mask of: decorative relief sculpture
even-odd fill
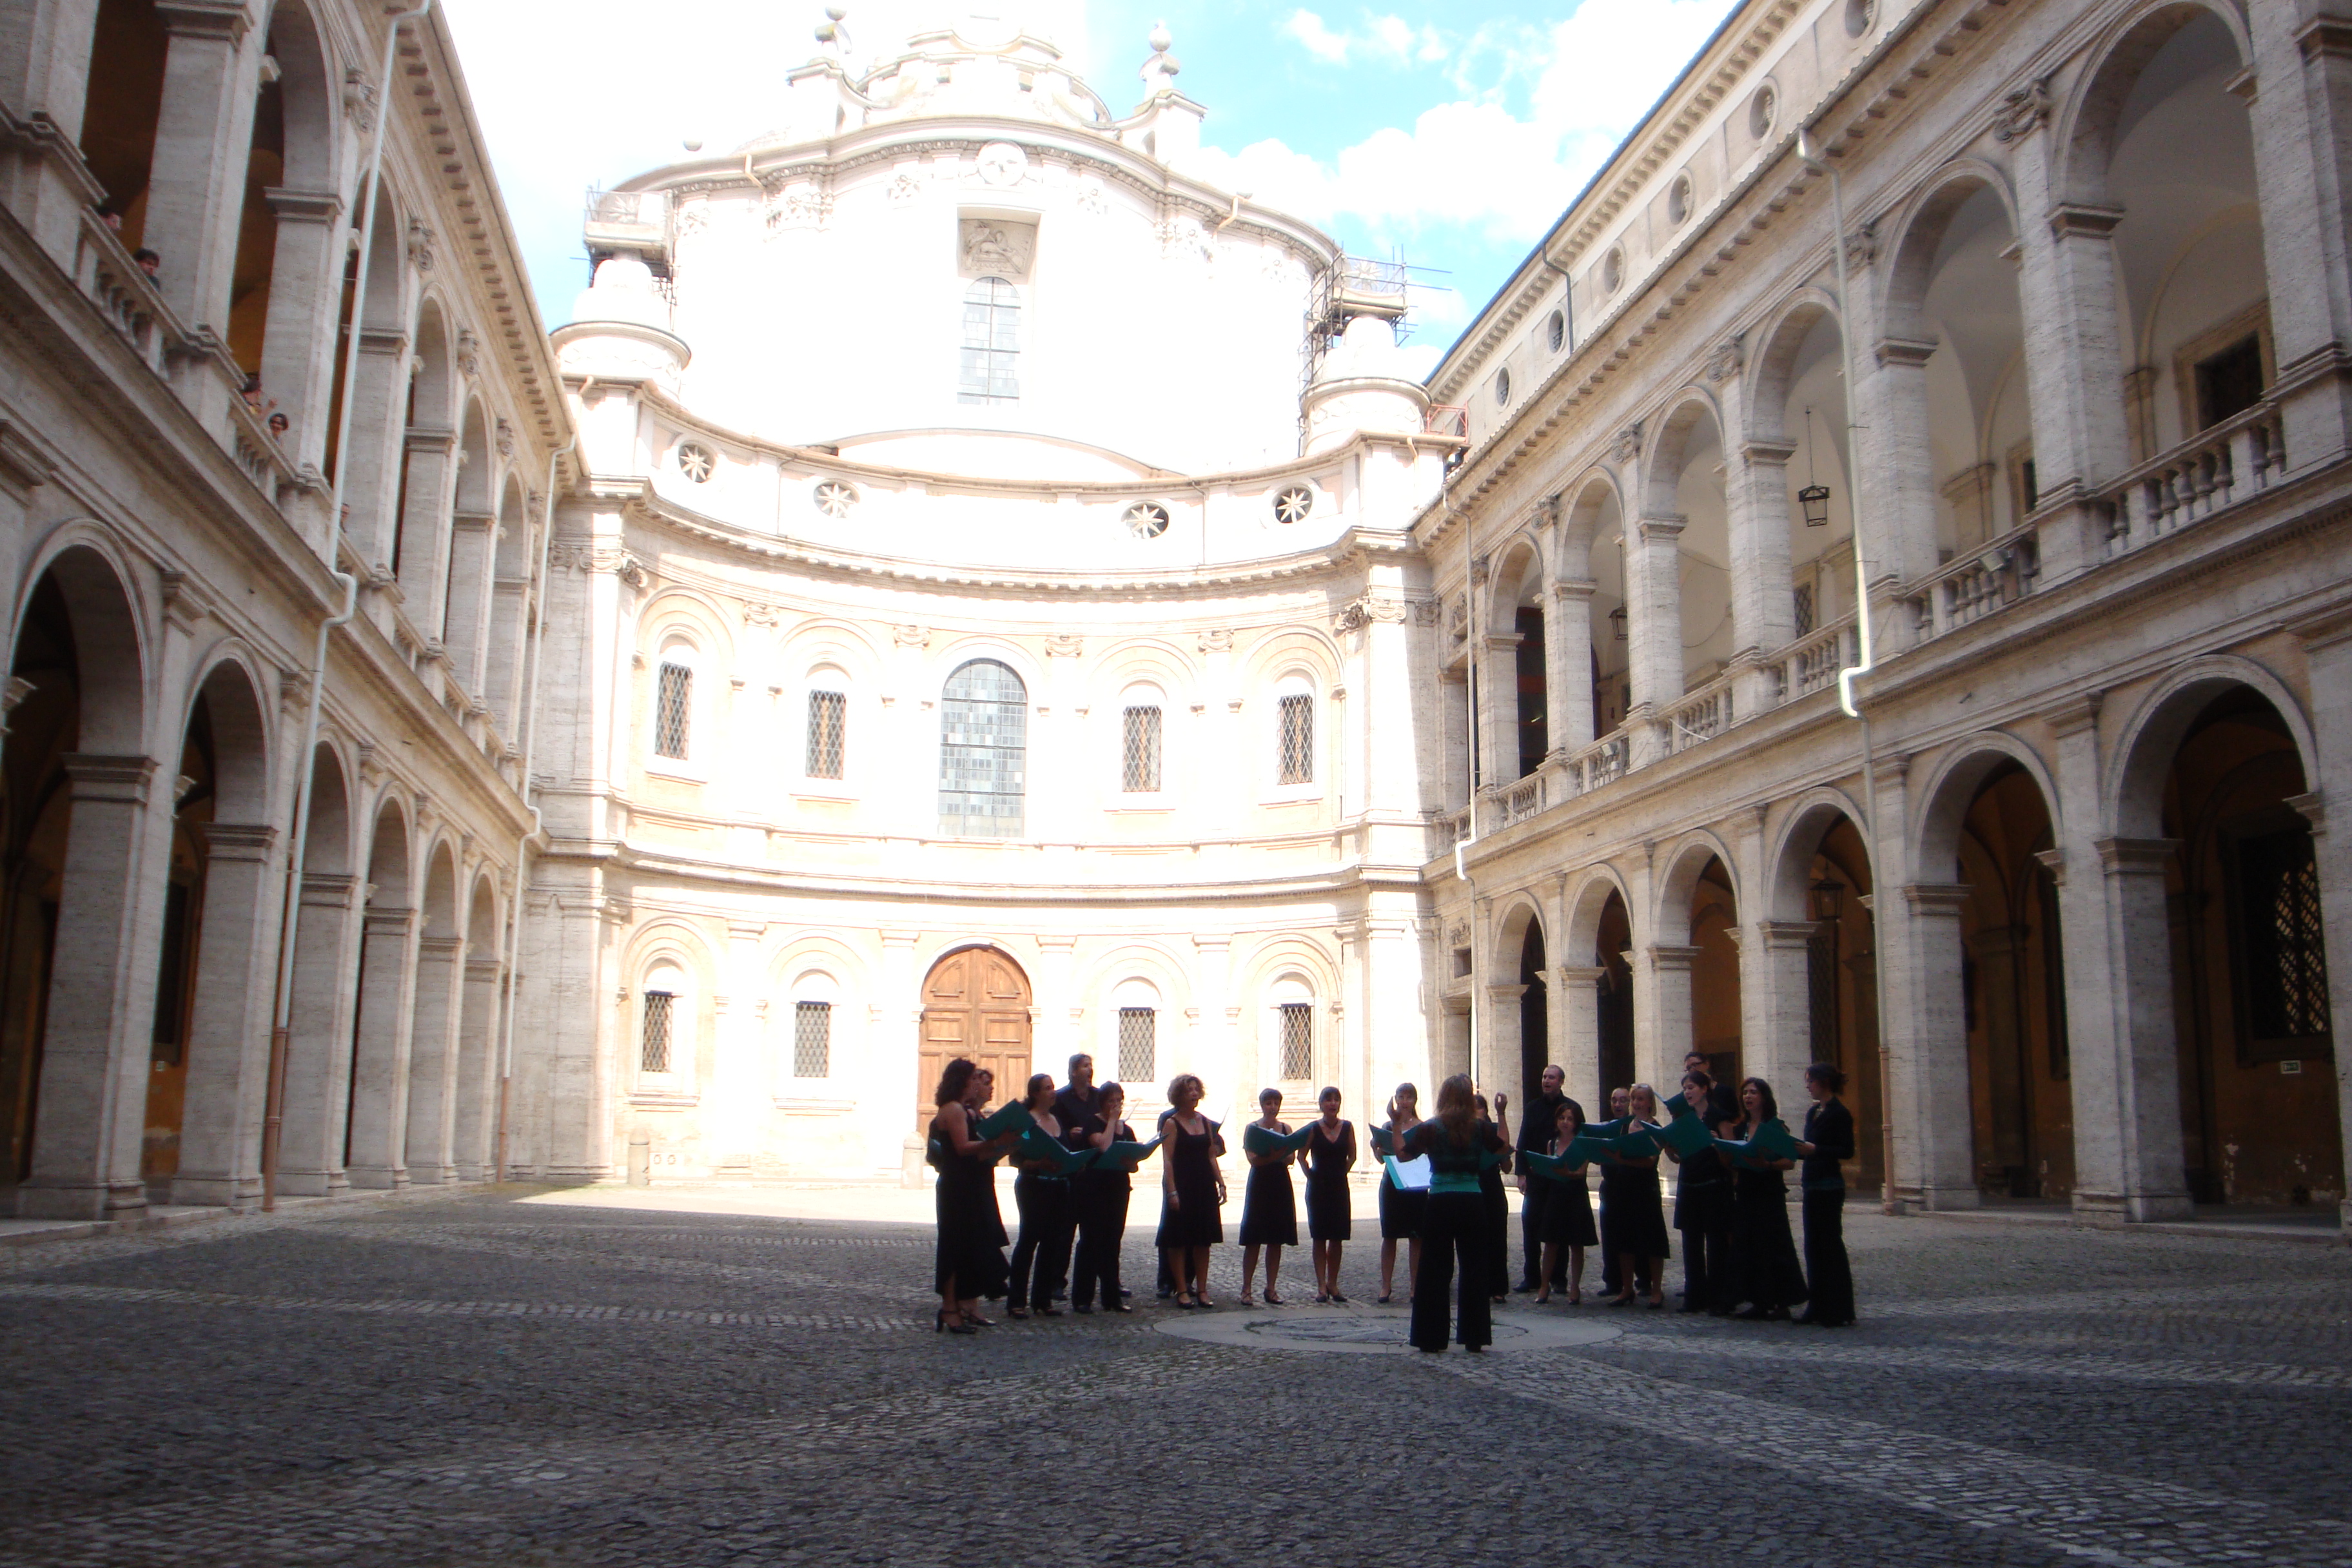
[[[1045,651],[1049,658],[1077,658],[1083,655],[1083,637],[1075,635],[1056,634],[1047,636],[1045,645]]]
[[[1201,632],[1198,640],[1199,651],[1204,654],[1214,652],[1230,652],[1234,646],[1234,631],[1228,628],[1218,628]]]
[[[895,625],[891,627],[895,647],[927,649],[930,636],[929,628],[911,625]]]
[[[976,170],[979,179],[987,184],[1000,188],[1010,188],[1023,184],[1032,174],[1027,155],[1019,146],[1007,142],[992,142],[982,148],[976,161]]]
[[[1028,281],[1034,256],[1037,228],[1034,223],[995,218],[967,218],[961,220],[959,234],[960,272],[965,278],[998,277],[1017,284]]]
[[[1734,377],[1744,368],[1745,357],[1744,335],[1735,335],[1720,344],[1714,350],[1706,365],[1705,374],[1708,382],[1719,384]]]
[[[2004,96],[2002,107],[1996,113],[1994,122],[1996,139],[2004,143],[2025,137],[2046,121],[2053,106],[2046,78],[2032,80]]]

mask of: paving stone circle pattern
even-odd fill
[[[1346,1307],[1305,1304],[1306,1258],[1291,1258],[1282,1310],[1238,1307],[1238,1247],[1217,1249],[1218,1311],[1181,1314],[1153,1302],[1147,1231],[1127,1249],[1136,1312],[1003,1324],[971,1340],[930,1332],[929,1227],[529,1204],[512,1189],[336,1205],[1,1252],[0,1564],[593,1568],[597,1565],[1394,1563],[1597,1565],[2346,1564],[2352,1551],[2352,1258],[2344,1247],[1850,1215],[1864,1324],[1845,1332],[1515,1300],[1495,1355],[1270,1353],[1276,1317],[1288,1342],[1382,1342],[1402,1320],[1375,1308],[1377,1244],[1349,1249]]]

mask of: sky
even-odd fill
[[[1049,37],[1117,113],[1132,109],[1155,22],[1171,32],[1181,91],[1206,109],[1201,175],[1324,226],[1352,253],[1402,259],[1426,270],[1408,352],[1417,374],[1432,366],[1729,11],[1736,0],[1554,0],[1549,5],[1268,5],[1240,0],[878,0],[847,8],[853,61],[903,38],[916,24],[966,14],[1018,16],[1031,32]],[[812,58],[823,6],[797,0],[443,0],[547,325],[563,324],[587,274],[580,236],[583,194],[681,157],[688,138],[721,150],[755,138],[780,123],[783,74]]]

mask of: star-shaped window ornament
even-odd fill
[[[715,458],[709,448],[695,443],[683,443],[677,449],[677,460],[679,471],[692,482],[701,484],[709,481],[715,468]]]
[[[814,488],[814,498],[817,508],[827,516],[835,519],[845,519],[853,510],[858,498],[855,487],[844,481],[829,479],[821,482]]]
[[[1314,502],[1313,491],[1306,486],[1293,486],[1279,492],[1272,503],[1277,522],[1286,525],[1302,521],[1312,513]]]

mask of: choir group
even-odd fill
[[[1400,1085],[1368,1137],[1380,1176],[1381,1303],[1393,1300],[1397,1243],[1406,1243],[1413,1345],[1442,1352],[1451,1339],[1475,1352],[1491,1343],[1491,1310],[1511,1294],[1505,1173],[1522,1193],[1523,1292],[1580,1305],[1587,1249],[1601,1248],[1602,1298],[1612,1306],[1664,1307],[1664,1274],[1670,1250],[1660,1162],[1677,1167],[1672,1227],[1683,1234],[1683,1312],[1783,1320],[1838,1328],[1855,1321],[1852,1280],[1843,1240],[1843,1162],[1854,1156],[1854,1128],[1837,1067],[1815,1064],[1804,1075],[1811,1100],[1801,1138],[1789,1132],[1769,1084],[1750,1077],[1730,1090],[1693,1054],[1676,1094],[1663,1103],[1647,1083],[1613,1089],[1609,1121],[1590,1122],[1556,1066],[1544,1069],[1541,1094],[1512,1140],[1504,1093],[1490,1107],[1465,1075],[1448,1077],[1424,1121],[1414,1085]],[[1131,1311],[1118,1269],[1132,1182],[1143,1159],[1160,1154],[1159,1296],[1182,1310],[1208,1309],[1210,1248],[1224,1241],[1223,1126],[1202,1114],[1202,1080],[1187,1073],[1171,1081],[1155,1137],[1140,1142],[1124,1118],[1123,1087],[1094,1081],[1091,1058],[1072,1057],[1066,1086],[1042,1073],[992,1114],[993,1075],[964,1058],[949,1062],[936,1091],[929,1149],[938,1176],[937,1329],[964,1335],[992,1325],[978,1304],[1004,1297],[1010,1318],[1058,1317],[1065,1291],[1075,1313]],[[1360,1152],[1337,1088],[1319,1093],[1317,1119],[1295,1129],[1282,1119],[1279,1090],[1261,1091],[1258,1118],[1243,1130],[1242,1302],[1254,1306],[1258,1263],[1265,1263],[1265,1304],[1278,1307],[1283,1249],[1298,1244],[1298,1204],[1290,1169],[1302,1168],[1315,1302],[1344,1302],[1339,1263],[1354,1223],[1349,1178]],[[1008,1156],[1017,1170],[1018,1238],[1008,1267],[992,1166]],[[1785,1172],[1799,1166],[1805,1255],[1801,1265],[1787,1211]],[[1599,1170],[1598,1223],[1586,1177]]]

